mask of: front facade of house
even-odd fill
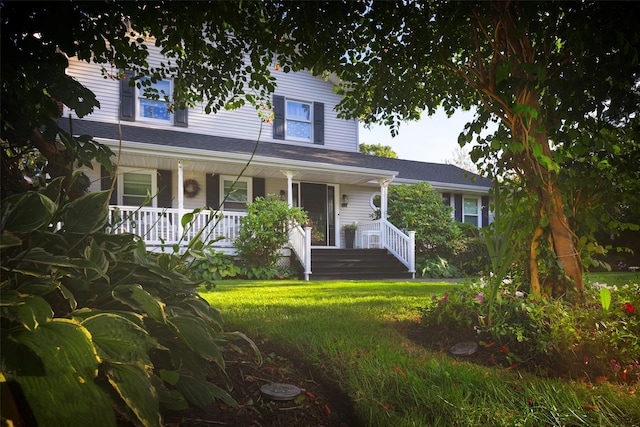
[[[208,115],[200,107],[168,113],[165,102],[146,99],[138,88],[128,86],[128,79],[116,80],[104,79],[99,66],[71,59],[68,73],[94,92],[102,107],[83,119],[72,120],[74,135],[88,134],[117,153],[118,174],[111,202],[117,215],[124,217],[133,213],[148,215],[146,221],[135,221],[128,230],[142,235],[151,247],[174,243],[185,231],[178,220],[183,214],[197,208],[209,207],[224,212],[215,228],[208,224],[207,236],[222,238],[215,244],[231,248],[247,204],[256,197],[274,193],[293,206],[304,207],[312,223],[311,248],[345,248],[343,225],[358,222],[360,232],[355,245],[369,247],[372,215],[378,207],[373,205],[375,196],[381,196],[382,209],[386,209],[386,189],[390,185],[428,181],[442,194],[445,201],[453,207],[456,219],[482,226],[488,224],[488,193],[490,181],[477,177],[473,182],[464,171],[454,166],[366,156],[358,152],[358,122],[338,118],[334,109],[341,97],[333,92],[333,83],[305,72],[287,73],[274,71],[278,86],[273,97],[274,115],[273,124],[263,123],[252,105]],[[92,182],[90,192],[110,188],[112,179],[97,167],[86,172]],[[172,80],[156,83],[158,91],[172,92]],[[142,208],[147,192],[157,195]],[[151,48],[150,62],[162,60]],[[73,111],[66,111],[64,115],[74,117]],[[379,235],[374,244],[380,245]]]

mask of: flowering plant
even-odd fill
[[[567,365],[573,366],[571,375],[580,375],[585,372],[632,384],[639,384],[640,377],[640,284],[629,283],[616,286],[598,282],[585,286],[585,300],[578,310],[571,302],[544,298],[537,300],[527,293],[526,287],[520,287],[520,280],[507,277],[501,281],[493,303],[487,290],[492,283],[486,278],[449,289],[443,296],[435,295],[425,300],[420,312],[423,324],[431,326],[442,325],[449,330],[459,329],[467,333],[475,330],[478,335],[478,342],[499,343],[508,365],[512,366],[519,361],[514,351],[524,360],[535,360],[537,366],[556,360],[561,354]],[[490,320],[489,309],[491,302],[495,306]]]
[[[347,224],[342,227],[343,230],[346,231],[356,231],[358,227],[357,224],[357,222],[355,222],[351,224]]]

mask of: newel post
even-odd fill
[[[410,231],[408,232],[409,240],[409,272],[412,273],[412,277],[415,278],[415,231]]]
[[[184,229],[182,223],[182,217],[184,214],[184,175],[183,164],[181,160],[178,160],[178,215],[178,233],[177,240],[179,240],[183,237]]]
[[[309,277],[312,272],[311,267],[311,233],[312,227],[305,227],[304,244],[304,254],[305,261],[304,259],[305,268],[304,275],[305,281],[309,281]]]

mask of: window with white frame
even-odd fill
[[[118,181],[118,186],[119,204],[127,206],[156,206],[156,202],[157,184],[157,175],[155,170],[123,170]]]
[[[221,196],[224,203],[222,206],[223,210],[236,211],[242,211],[246,210],[247,204],[251,199],[252,191],[250,178],[241,178],[237,179],[233,177],[221,177]]]
[[[290,100],[286,100],[286,109],[285,113],[286,127],[286,133],[287,139],[293,139],[307,141],[312,141],[312,103]]]
[[[140,79],[141,86],[138,90],[138,106],[137,111],[139,120],[165,123],[172,123],[172,115],[170,112],[169,103],[165,100],[171,96],[172,90],[172,82],[169,80],[157,80],[154,82],[149,78]],[[159,98],[157,100],[150,98],[150,94],[157,94]]]
[[[479,225],[480,211],[479,202],[479,198],[467,197],[463,197],[463,222],[474,224],[477,228]]]

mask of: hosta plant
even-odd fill
[[[203,407],[219,399],[230,405],[236,404],[225,390],[224,361],[220,350],[229,340],[243,334],[223,332],[219,313],[196,293],[196,284],[177,271],[178,257],[170,254],[150,255],[138,236],[108,234],[108,192],[94,192],[70,202],[62,195],[61,182],[58,178],[39,192],[33,191],[9,197],[2,201],[1,232],[1,377],[3,400],[14,400],[16,413],[3,413],[3,419],[18,421],[31,418],[40,426],[64,425],[69,426],[103,425],[114,426],[123,421],[144,426],[162,426],[164,411],[186,409],[190,404]]]

